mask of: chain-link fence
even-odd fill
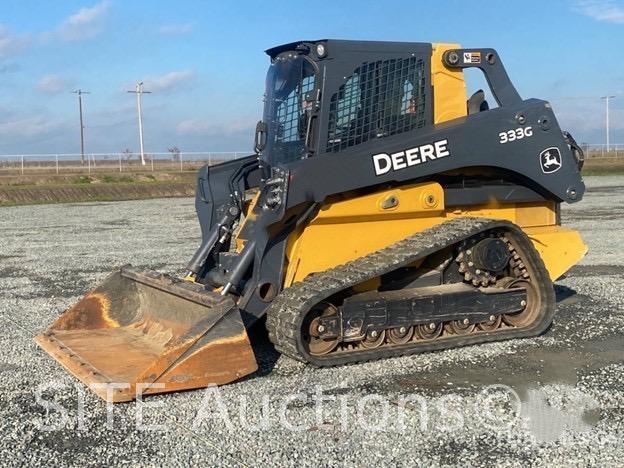
[[[250,155],[250,151],[236,151],[234,152],[174,152],[145,154],[142,162],[139,154],[130,152],[85,154],[83,159],[80,154],[44,154],[0,155],[0,176],[12,175],[81,174],[121,172],[174,172],[195,171],[204,164],[212,165]],[[584,144],[580,144],[584,151],[586,159],[620,159],[624,161],[624,144]]]
[[[584,143],[580,145],[584,152],[586,159],[624,159],[624,144],[611,144],[607,146],[606,144],[588,144]]]
[[[0,175],[55,174],[89,174],[97,172],[172,172],[194,171],[205,164],[212,165],[250,155],[250,151],[239,151],[237,152],[181,152],[153,153],[145,154],[142,161],[139,154],[127,152],[87,154],[83,157],[79,154],[35,154],[13,155],[0,155]]]

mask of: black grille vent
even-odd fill
[[[362,63],[331,98],[329,116],[327,152],[335,152],[358,145],[371,139],[394,135],[426,126],[425,97],[425,65],[422,59],[413,57],[405,59],[395,59]]]

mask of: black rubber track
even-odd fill
[[[547,329],[552,321],[555,310],[555,298],[553,286],[542,259],[525,233],[516,225],[508,221],[483,218],[466,217],[451,220],[422,231],[376,252],[320,273],[314,274],[282,291],[267,309],[267,327],[270,339],[278,351],[300,361],[307,362],[317,366],[332,366],[457,347],[473,344],[539,335]],[[506,328],[488,332],[484,331],[464,336],[452,336],[440,338],[432,341],[412,342],[402,345],[383,346],[379,348],[338,352],[334,352],[321,356],[310,355],[302,341],[301,326],[306,313],[316,304],[342,290],[410,264],[444,248],[481,233],[493,230],[502,231],[515,248],[526,267],[532,284],[537,287],[542,306],[538,319],[530,326],[523,328]]]

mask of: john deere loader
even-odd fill
[[[560,128],[548,101],[521,98],[509,78],[498,53],[492,49],[462,49],[458,45],[440,44],[324,40],[294,42],[267,50],[271,62],[266,79],[264,114],[255,131],[255,155],[202,168],[198,175],[196,205],[203,241],[190,261],[186,278],[177,278],[124,266],[64,313],[35,341],[101,397],[124,402],[142,394],[168,392],[236,381],[258,368],[247,330],[257,322],[265,327],[278,352],[315,366],[334,366],[540,334],[548,328],[555,312],[554,282],[587,252],[578,233],[560,225],[560,205],[580,201],[585,190],[580,171],[584,156],[572,137]],[[476,67],[483,73],[496,104],[490,108],[483,91],[467,96],[463,70]]]

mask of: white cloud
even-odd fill
[[[184,35],[190,33],[193,29],[193,25],[190,23],[173,23],[167,24],[162,25],[157,29],[157,33],[161,35],[170,36]]]
[[[0,58],[4,58],[18,54],[24,50],[30,44],[30,36],[26,34],[22,35],[14,34],[4,25],[0,24]]]
[[[555,113],[562,129],[570,131],[573,135],[577,134],[582,135],[576,140],[579,141],[586,135],[596,131],[604,132],[605,128],[605,108],[604,101],[597,98],[593,99],[578,99],[574,100],[553,98],[552,100]],[[624,130],[624,109],[617,107],[617,99],[614,100],[610,110],[610,129],[614,131],[619,130]]]
[[[104,0],[92,6],[83,8],[66,18],[57,30],[58,36],[62,39],[68,41],[78,41],[93,38],[102,32],[104,27],[104,20],[110,8],[110,1]]]
[[[195,72],[188,70],[183,70],[181,71],[173,71],[162,75],[146,77],[144,80],[144,87],[146,91],[152,91],[156,92],[161,91],[170,91],[192,82],[196,76]]]
[[[228,136],[245,133],[252,134],[255,123],[251,120],[247,119],[238,119],[230,122],[214,121],[202,119],[191,119],[180,122],[176,127],[177,134],[184,135],[211,136]]]
[[[624,24],[624,5],[612,0],[578,0],[576,3],[576,11],[598,21],[619,24]]]
[[[47,134],[59,130],[63,125],[62,123],[40,116],[33,116],[10,121],[0,122],[0,136],[5,137],[34,137]]]
[[[49,74],[44,76],[37,82],[36,87],[38,91],[45,93],[52,94],[56,94],[68,89],[69,84],[68,81],[64,78],[58,75],[53,74]]]

